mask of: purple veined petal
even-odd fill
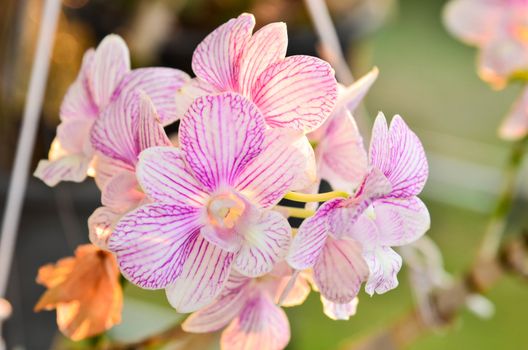
[[[265,123],[260,111],[253,103],[242,96],[234,93],[224,93],[217,95],[200,97],[194,101],[181,123],[179,131],[179,140],[187,162],[205,188],[212,191],[223,185],[233,185],[238,175],[246,168],[247,164],[261,153],[264,139]]]
[[[505,118],[502,123],[499,130],[499,134],[503,139],[508,140],[518,140],[524,138],[528,133],[528,89],[525,89]]]
[[[130,66],[129,51],[127,46],[122,37],[112,34],[105,37],[96,49],[91,70],[90,83],[92,96],[95,103],[100,110],[106,107],[111,100],[114,93],[121,81],[130,70]]]
[[[98,207],[92,214],[88,219],[89,237],[91,243],[104,250],[108,250],[108,241],[114,229],[114,225],[118,222],[121,215],[113,211],[109,208],[105,207]]]
[[[175,99],[175,92],[190,80],[190,77],[184,72],[177,69],[158,67],[145,68],[135,69],[127,74],[117,89],[114,97],[132,95],[138,91],[141,91],[149,96],[155,108],[160,123],[165,126],[174,122],[179,119],[177,102]]]
[[[75,81],[68,89],[60,108],[60,116],[62,121],[73,120],[96,119],[98,114],[98,107],[95,105],[91,94],[89,78],[91,71],[95,53],[94,49],[88,49],[84,55],[80,71]]]
[[[402,198],[416,195],[420,193],[424,186],[428,176],[428,166],[427,161],[423,147],[418,137],[413,133],[400,116],[396,115],[393,119],[388,131],[384,115],[381,112],[376,119],[373,131],[370,149],[370,164],[380,170],[387,178],[393,187],[390,196],[395,197]]]
[[[405,199],[384,199],[377,201],[373,204],[374,210],[375,222],[379,231],[379,240],[380,244],[388,246],[399,246],[408,244],[417,240],[430,228],[430,218],[429,213],[424,203],[417,197],[413,197]]]
[[[314,281],[322,296],[331,301],[336,303],[343,304],[351,302],[357,295],[363,282],[367,280],[369,273],[368,267],[362,256],[362,249],[361,244],[353,240],[345,239],[337,240],[330,236],[326,240],[324,247],[313,268],[314,274]]]
[[[177,203],[199,207],[204,206],[209,195],[203,191],[202,186],[194,177],[187,165],[181,150],[171,147],[152,147],[145,150],[140,154],[140,158],[136,168],[136,176],[141,187],[148,197],[156,201],[167,203]]]
[[[330,115],[335,105],[337,96],[337,83],[334,76],[334,72],[328,63],[314,57],[300,55],[288,57],[268,67],[259,77],[252,90],[252,99],[259,107],[266,119],[267,124],[276,128],[286,128],[300,130],[306,133],[317,129]]]
[[[326,202],[318,209],[315,215],[303,221],[295,237],[293,238],[289,253],[286,259],[289,265],[296,270],[302,270],[313,267],[322,252],[326,241],[330,233],[328,221],[331,213],[343,203],[343,199],[338,198]]]
[[[359,132],[356,124],[349,112],[342,110],[338,113],[334,112],[333,116],[326,130],[325,136],[317,147],[316,152],[320,162],[319,166],[321,178],[327,180],[334,189],[351,190],[356,188],[360,184],[368,170],[368,165],[367,154],[363,144],[363,140]]]
[[[354,240],[360,243],[364,250],[372,250],[380,244],[380,231],[375,219],[376,214],[372,206],[370,206],[353,221],[348,224],[345,236]]]
[[[374,67],[366,74],[356,81],[351,85],[346,87],[342,86],[339,86],[338,95],[337,101],[335,109],[337,111],[341,110],[342,108],[348,111],[353,112],[359,105],[379,75],[379,71],[377,67]]]
[[[82,154],[74,154],[70,155],[66,155],[54,160],[41,160],[33,174],[36,177],[40,179],[49,186],[52,187],[56,186],[59,182],[64,181],[81,182],[85,180],[91,159]]]
[[[452,0],[444,7],[443,20],[446,27],[453,35],[465,42],[472,45],[482,45],[491,39],[500,23],[502,17],[506,10],[504,2],[499,0]]]
[[[102,191],[101,201],[103,205],[110,208],[116,212],[123,213],[135,207],[144,199],[145,195],[144,193],[140,191],[138,183],[134,172],[126,170],[124,170],[113,177],[108,181]]]
[[[291,228],[286,218],[274,211],[264,211],[260,213],[257,211],[257,217],[249,219],[240,232],[243,239],[241,247],[237,253],[235,258],[233,267],[239,272],[249,277],[259,277],[273,270],[274,265],[285,257],[289,249],[291,238]]]
[[[528,69],[528,44],[517,39],[510,32],[500,32],[496,37],[481,48],[478,57],[478,68],[479,76],[497,89],[504,88],[510,75],[518,71],[524,70]]]
[[[140,92],[139,113],[139,138],[138,136],[139,148],[141,151],[151,147],[160,146],[172,146],[171,142],[164,130],[157,112],[151,98],[141,90]]]
[[[397,274],[401,268],[402,264],[402,259],[394,250],[389,247],[380,246],[372,250],[364,251],[363,256],[368,265],[370,272],[368,280],[365,286],[365,291],[372,296],[375,293],[382,294],[397,287],[398,285]]]
[[[176,110],[176,114],[179,120],[186,114],[189,108],[192,104],[196,98],[207,95],[215,95],[221,92],[211,84],[201,79],[196,77],[191,79],[180,87],[176,92],[175,96]]]
[[[96,153],[93,159],[92,164],[95,171],[95,181],[99,189],[102,191],[108,182],[117,174],[125,170],[129,171],[134,172],[134,167],[130,165],[115,159],[106,156],[100,153]]]
[[[213,85],[218,89],[222,91],[234,91],[238,87],[236,73],[236,66],[240,64],[240,56],[243,49],[250,39],[253,28],[255,24],[255,18],[250,14],[245,13],[237,17],[232,19],[220,26],[207,36],[197,47],[194,52],[192,59],[192,68],[197,77]]]
[[[274,304],[272,300],[267,295],[257,294],[256,296],[247,301],[239,315],[236,319],[232,321],[222,334],[220,343],[222,349],[237,350],[259,349],[278,350],[285,348],[289,341],[290,337],[290,332],[289,323],[286,315],[282,309]]]
[[[184,266],[181,274],[174,283],[166,287],[166,294],[170,304],[180,313],[184,313],[193,312],[212,303],[220,294],[226,283],[229,276],[233,260],[234,254],[223,250],[208,242],[199,235],[188,248],[189,254]]]
[[[235,252],[239,250],[242,244],[242,237],[232,228],[224,228],[216,227],[207,223],[200,231],[201,236],[205,239],[210,243],[226,251],[231,252]]]
[[[235,318],[237,317],[247,301],[249,296],[248,292],[247,283],[235,289],[229,289],[226,293],[225,290],[229,288],[227,284],[222,295],[214,303],[199,310],[190,315],[182,324],[182,329],[187,332],[198,333],[204,333],[217,331],[226,326]]]
[[[132,95],[122,95],[110,104],[101,112],[100,116],[95,122],[91,131],[90,139],[92,144],[95,149],[106,156],[125,163],[132,167],[136,164],[138,156],[140,152],[138,144],[139,108],[139,94],[135,93]]]
[[[333,320],[349,320],[351,316],[355,315],[357,310],[357,306],[359,301],[357,297],[353,299],[350,302],[342,304],[332,302],[322,296],[321,295],[321,300],[323,307],[324,314]]]
[[[305,137],[297,131],[281,129],[269,129],[265,131],[265,137],[261,153],[249,163],[236,179],[235,187],[239,191],[254,203],[258,203],[262,208],[270,208],[277,204],[287,191],[289,191],[298,179],[303,170],[307,168],[306,163],[308,161],[305,154],[296,145],[296,140]]]
[[[252,35],[250,39],[243,49],[240,60],[240,64],[238,67],[238,91],[245,96],[251,96],[252,89],[257,79],[264,70],[269,66],[285,58],[288,41],[286,23],[278,22],[266,25]]]
[[[138,208],[121,218],[110,237],[108,246],[109,250],[115,253],[122,274],[133,283],[145,289],[159,289],[164,288],[175,281],[185,270],[185,264],[198,237],[200,211],[197,208],[165,204],[148,204]]]

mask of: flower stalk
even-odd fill
[[[332,199],[339,198],[347,198],[351,195],[343,191],[333,191],[315,194],[311,194],[296,192],[287,192],[283,199],[299,202],[324,202]]]

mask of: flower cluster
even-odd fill
[[[61,109],[61,123],[48,160],[41,161],[35,175],[52,186],[63,180],[79,181],[92,174],[101,190],[102,205],[89,219],[90,238],[100,253],[111,252],[124,278],[144,289],[165,289],[168,301],[179,312],[192,314],[182,325],[187,332],[210,332],[224,328],[220,342],[225,349],[283,349],[291,338],[287,317],[281,307],[301,304],[312,289],[320,292],[325,314],[334,319],[348,319],[356,310],[358,293],[363,282],[369,294],[385,292],[397,286],[397,275],[403,261],[392,248],[417,240],[430,226],[429,213],[418,197],[427,179],[428,167],[421,142],[398,115],[388,125],[382,113],[376,119],[368,154],[352,114],[378,75],[377,68],[348,88],[337,84],[331,65],[320,59],[303,55],[286,57],[287,33],[284,23],[272,23],[253,33],[254,16],[245,13],[217,28],[198,45],[192,59],[194,79],[177,70],[165,68],[130,69],[127,49],[120,37],[111,35],[86,55],[78,78],[68,92]],[[179,119],[178,140],[171,142],[162,127]],[[308,204],[306,208],[278,205],[283,198]],[[335,191],[317,194],[322,179],[328,181]],[[307,218],[298,229],[292,229],[287,217]]]
[[[494,87],[499,89],[505,87],[510,79],[520,76],[525,81],[528,71],[528,1],[524,0],[450,0],[446,6],[444,13],[444,21],[447,28],[452,34],[464,42],[479,48],[478,69],[480,77]],[[504,139],[519,139],[528,135],[528,89],[525,88],[524,92],[515,104],[501,126],[499,132]]]

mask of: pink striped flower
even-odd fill
[[[329,182],[333,189],[354,190],[360,184],[367,171],[368,165],[367,155],[363,144],[363,140],[360,134],[355,121],[351,114],[358,106],[370,87],[378,76],[378,69],[374,68],[367,74],[349,87],[340,86],[337,102],[332,114],[321,127],[308,135],[309,139],[317,145],[315,151],[317,162],[317,170],[319,179],[323,179]]]
[[[355,298],[362,283],[366,281],[366,290],[371,296],[374,292],[383,293],[397,286],[398,282],[396,276],[401,267],[401,257],[390,247],[408,244],[421,236],[429,229],[430,219],[427,209],[417,196],[421,191],[428,176],[428,167],[423,148],[419,140],[399,116],[394,117],[389,129],[384,116],[380,113],[375,122],[370,148],[370,169],[356,193],[348,198],[333,199],[322,205],[314,216],[304,221],[293,241],[287,260],[292,267],[299,270],[313,267],[314,281],[324,298],[343,307]]]
[[[165,68],[150,68],[130,70],[130,62],[128,49],[124,41],[118,35],[108,35],[95,50],[91,49],[84,55],[82,66],[78,76],[65,95],[60,112],[61,123],[57,129],[57,136],[52,144],[49,155],[49,160],[41,160],[35,172],[35,176],[40,177],[48,186],[54,186],[61,181],[69,181],[80,182],[84,180],[87,174],[94,175],[93,163],[95,152],[90,140],[90,135],[94,124],[106,108],[123,95],[128,95],[137,89],[141,89],[151,97],[158,111],[160,120],[164,125],[177,120],[174,91],[190,78],[180,70]]]
[[[123,275],[140,287],[154,289],[165,288],[170,302],[179,312],[192,312],[210,303],[221,291],[232,268],[247,276],[259,276],[269,272],[275,263],[286,255],[291,240],[291,228],[285,218],[277,212],[269,210],[283,197],[297,177],[303,160],[297,148],[291,146],[291,133],[286,130],[267,129],[261,112],[252,102],[237,94],[225,93],[200,97],[195,100],[182,120],[179,135],[180,148],[168,147],[153,147],[142,151],[136,170],[138,181],[151,202],[125,215],[117,224],[109,240],[109,249],[115,252]]]
[[[459,39],[471,45],[477,46],[480,50],[478,61],[480,75],[482,79],[499,88],[504,86],[509,76],[516,71],[528,70],[528,1],[524,0],[451,0],[446,6],[444,14],[444,21],[448,30]]]
[[[230,20],[213,31],[197,46],[192,59],[192,67],[196,77],[180,89],[178,96],[180,114],[185,113],[188,107],[196,97],[207,94],[230,91],[241,94],[254,102],[260,110],[268,126],[275,128],[286,128],[308,132],[314,130],[321,125],[333,110],[337,94],[337,85],[333,70],[328,63],[318,58],[302,55],[286,57],[286,52],[288,41],[285,23],[271,23],[252,34],[255,23],[254,15],[245,13],[236,18]]]
[[[289,323],[286,315],[280,306],[276,305],[291,276],[291,269],[284,263],[279,263],[269,274],[257,279],[252,279],[236,273],[232,273],[220,297],[212,304],[190,315],[181,326],[187,332],[199,333],[214,332],[226,327],[221,336],[221,349],[232,350],[256,349],[277,350],[285,348],[290,338],[290,332]],[[310,292],[309,284],[302,278],[298,278],[282,305],[288,307],[302,304]]]

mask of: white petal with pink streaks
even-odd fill
[[[149,204],[138,208],[124,216],[117,224],[109,240],[109,250],[115,253],[121,271],[126,278],[140,287],[150,289],[158,289],[166,287],[185,271],[185,264],[198,234],[198,218],[200,214],[199,210],[195,208],[166,204]]]
[[[334,72],[328,63],[317,58],[308,56],[291,56],[268,67],[259,77],[252,91],[252,99],[258,105],[265,117],[267,124],[273,127],[294,129],[309,132],[314,130],[324,123],[334,108],[337,96],[337,83],[334,76]]]
[[[82,182],[86,177],[88,168],[91,160],[82,154],[74,154],[72,155],[68,155],[52,161],[46,160],[41,160],[33,174],[36,177],[40,179],[49,186],[52,187],[56,186],[59,182],[63,181]]]
[[[261,276],[271,271],[276,263],[284,258],[288,251],[291,239],[291,228],[286,218],[274,211],[265,211],[258,213],[258,218],[249,218],[249,222],[243,225],[240,232],[242,239],[242,245],[235,258],[234,267],[241,273],[250,277],[256,277]]]
[[[402,259],[391,247],[379,246],[372,250],[366,251],[362,254],[368,265],[370,272],[365,288],[366,292],[371,295],[375,293],[382,294],[397,287],[398,285],[397,274],[401,268],[402,264]]]
[[[255,18],[250,14],[245,13],[237,17],[232,19],[220,26],[211,33],[199,44],[194,52],[192,59],[192,68],[197,77],[208,82],[220,90],[225,91],[232,91],[237,88],[236,67],[239,63],[240,56],[243,49],[249,40],[255,23]]]
[[[199,235],[187,248],[188,256],[184,264],[182,273],[173,284],[166,287],[166,294],[170,304],[179,312],[184,313],[193,312],[212,303],[220,294],[226,283],[229,276],[233,259],[233,253],[227,252],[208,242]]]
[[[106,184],[102,191],[101,200],[102,204],[117,212],[123,213],[135,207],[145,198],[145,194],[139,189],[139,185],[137,181],[135,173],[127,170],[124,170],[111,178]]]
[[[323,305],[323,310],[326,316],[327,316],[331,319],[336,320],[349,320],[351,316],[355,315],[357,310],[357,306],[359,301],[357,297],[351,301],[347,303],[341,304],[332,302],[322,296],[321,297],[321,301]]]
[[[225,93],[217,95],[200,97],[194,101],[181,123],[179,133],[179,140],[187,162],[203,185],[209,190],[213,191],[224,185],[233,185],[240,173],[244,171],[248,163],[261,153],[265,127],[264,120],[258,108],[250,101],[240,95],[233,93]]]

